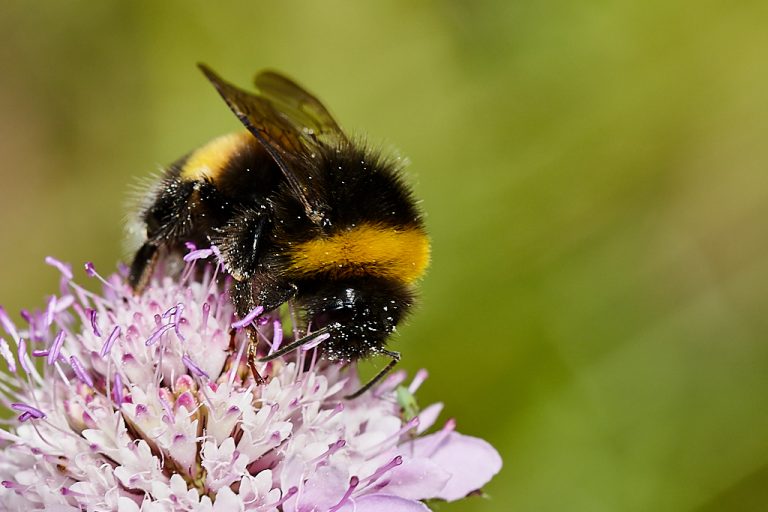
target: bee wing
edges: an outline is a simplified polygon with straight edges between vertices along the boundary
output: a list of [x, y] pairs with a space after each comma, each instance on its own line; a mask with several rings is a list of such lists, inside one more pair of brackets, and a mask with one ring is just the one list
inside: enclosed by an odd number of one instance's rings
[[199, 67], [243, 124], [259, 141], [281, 169], [289, 185], [302, 204], [309, 218], [316, 224], [321, 225], [328, 207], [322, 193], [322, 178], [309, 163], [318, 149], [318, 141], [308, 133], [301, 129], [298, 123], [282, 110], [283, 105], [275, 103], [266, 97], [245, 91], [227, 82], [205, 65], [199, 63]]
[[326, 108], [315, 96], [293, 81], [282, 74], [272, 71], [264, 71], [257, 74], [254, 78], [254, 85], [261, 91], [262, 95], [280, 107], [281, 111], [287, 114], [291, 121], [303, 132], [310, 136], [329, 137], [346, 140], [346, 136], [333, 117]]

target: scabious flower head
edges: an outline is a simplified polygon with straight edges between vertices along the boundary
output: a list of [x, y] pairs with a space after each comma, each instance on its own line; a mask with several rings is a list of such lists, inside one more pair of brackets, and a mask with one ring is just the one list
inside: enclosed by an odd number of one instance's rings
[[439, 403], [417, 411], [408, 401], [427, 375], [422, 371], [407, 385], [404, 373], [395, 373], [355, 401], [341, 398], [360, 386], [353, 368], [326, 363], [315, 350], [299, 350], [290, 356], [255, 366], [266, 382], [258, 384], [246, 362], [246, 322], [253, 322], [262, 344], [273, 351], [290, 338], [277, 314], [255, 315], [238, 322], [228, 298], [226, 279], [216, 279], [214, 271], [193, 260], [211, 254], [196, 252], [182, 279], [159, 276], [140, 297], [133, 294], [125, 282], [125, 271], [104, 279], [87, 263], [86, 274], [103, 281], [103, 292], [94, 294], [74, 282], [71, 267], [52, 258], [46, 261], [61, 271], [61, 287], [40, 312], [21, 312], [26, 325], [16, 325], [0, 307], [0, 353], [10, 372], [0, 374], [0, 400], [17, 414], [0, 433], [0, 510], [105, 511], [316, 511], [345, 512], [429, 510], [423, 500], [457, 500], [481, 488], [502, 466], [498, 453], [485, 441], [456, 433], [452, 419], [428, 434], [442, 407]]

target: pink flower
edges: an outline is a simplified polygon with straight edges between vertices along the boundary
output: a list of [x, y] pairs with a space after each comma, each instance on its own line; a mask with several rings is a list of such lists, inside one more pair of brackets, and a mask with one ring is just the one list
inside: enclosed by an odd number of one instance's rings
[[[17, 327], [0, 307], [0, 325], [7, 335], [0, 339], [0, 355], [7, 363], [9, 374], [0, 373], [0, 399], [19, 416], [0, 436], [4, 447], [0, 460], [0, 510], [237, 511], [429, 511], [423, 500], [457, 500], [482, 487], [502, 467], [498, 453], [485, 441], [456, 433], [452, 419], [430, 434], [424, 434], [435, 422], [442, 407], [438, 403], [418, 411], [407, 401], [426, 378], [423, 371], [406, 387], [404, 373], [396, 373], [358, 399], [348, 401], [341, 398], [359, 386], [354, 367], [327, 363], [313, 350], [299, 350], [288, 357], [256, 365], [266, 383], [257, 385], [245, 361], [247, 338], [227, 298], [226, 286], [208, 266], [200, 280], [161, 278], [154, 280], [143, 295], [134, 297], [120, 273], [103, 280], [89, 263], [86, 273], [103, 281], [103, 291], [97, 295], [74, 283], [71, 267], [51, 258], [46, 260], [62, 273], [61, 293], [50, 298], [42, 311], [22, 314], [27, 325]], [[252, 321], [264, 343], [275, 348], [283, 340], [282, 320], [275, 314], [255, 315]]]

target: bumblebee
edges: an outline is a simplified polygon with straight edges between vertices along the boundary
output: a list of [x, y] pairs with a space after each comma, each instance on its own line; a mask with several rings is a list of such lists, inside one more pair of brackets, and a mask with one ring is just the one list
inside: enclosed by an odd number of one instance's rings
[[[188, 241], [199, 246], [215, 245], [219, 249], [224, 267], [234, 280], [230, 293], [238, 316], [243, 318], [260, 308], [267, 313], [292, 300], [301, 307], [314, 331], [260, 360], [265, 362], [295, 349], [322, 334], [328, 335], [320, 346], [323, 356], [332, 361], [348, 362], [379, 354], [392, 358], [386, 367], [352, 396], [358, 396], [389, 372], [401, 356], [385, 347], [387, 339], [414, 304], [415, 285], [429, 264], [430, 245], [421, 214], [411, 191], [404, 181], [397, 161], [346, 135], [322, 103], [312, 94], [282, 74], [270, 71], [259, 72], [254, 81], [257, 92], [248, 92], [225, 81], [207, 66], [198, 66], [247, 130], [215, 139], [171, 164], [149, 196], [139, 218], [147, 234], [130, 267], [129, 284], [140, 294], [161, 257], [181, 252]], [[256, 357], [255, 341], [252, 337], [249, 361]]]

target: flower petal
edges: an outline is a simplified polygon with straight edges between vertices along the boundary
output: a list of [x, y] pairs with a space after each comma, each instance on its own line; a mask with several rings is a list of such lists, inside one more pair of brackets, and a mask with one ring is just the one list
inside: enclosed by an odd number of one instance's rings
[[380, 492], [415, 500], [439, 497], [452, 476], [451, 472], [447, 471], [433, 461], [425, 458], [411, 458], [404, 460], [402, 464], [389, 471], [381, 480], [386, 480], [390, 481]]
[[426, 431], [434, 424], [443, 408], [443, 403], [438, 402], [426, 407], [418, 414], [419, 420], [419, 424], [417, 427], [417, 433], [420, 434]]
[[427, 457], [433, 462], [447, 471], [452, 475], [443, 489], [433, 497], [452, 501], [460, 499], [466, 496], [471, 492], [479, 489], [489, 481], [501, 469], [502, 463], [499, 453], [488, 443], [481, 439], [452, 432], [446, 434], [442, 431], [416, 440], [414, 450], [416, 456]]
[[355, 499], [354, 503], [348, 502], [337, 511], [339, 512], [429, 512], [430, 510], [425, 504], [419, 501], [406, 499], [400, 497], [388, 495], [377, 494], [373, 495], [368, 495]]

